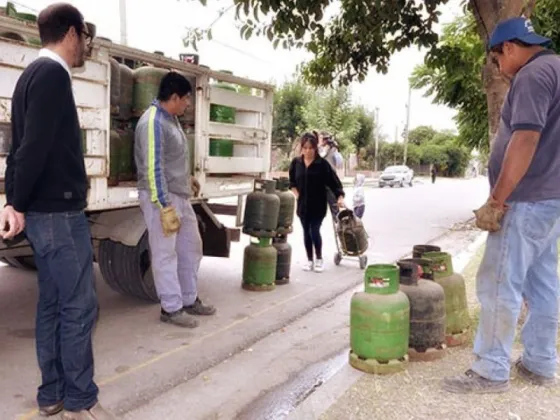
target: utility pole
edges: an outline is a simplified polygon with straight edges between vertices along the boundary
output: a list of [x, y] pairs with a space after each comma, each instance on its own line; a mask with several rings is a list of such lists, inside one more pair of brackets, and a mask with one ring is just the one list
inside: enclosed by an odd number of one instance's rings
[[410, 123], [411, 101], [411, 95], [412, 89], [410, 85], [409, 84], [408, 98], [408, 102], [406, 107], [407, 109], [407, 115], [406, 126], [404, 142], [404, 154], [403, 165], [406, 165], [407, 161], [407, 155], [408, 143], [410, 127]]
[[126, 14], [127, 16], [126, 7], [126, 0], [119, 0], [120, 16], [120, 27], [121, 37], [120, 41], [121, 45], [126, 46], [127, 46], [127, 21]]
[[378, 170], [379, 158], [378, 153], [379, 155], [379, 107], [376, 107], [375, 110], [374, 132], [375, 148], [375, 154], [374, 171], [377, 172]]

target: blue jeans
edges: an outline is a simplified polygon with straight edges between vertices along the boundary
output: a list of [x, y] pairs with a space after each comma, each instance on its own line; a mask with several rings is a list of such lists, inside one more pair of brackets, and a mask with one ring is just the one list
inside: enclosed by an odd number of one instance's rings
[[68, 212], [66, 213], [27, 213], [26, 218], [26, 235], [33, 248], [38, 272], [39, 294], [36, 318], [36, 342], [38, 363], [41, 371], [42, 383], [38, 390], [37, 399], [39, 406], [49, 406], [64, 400], [64, 408], [73, 412], [90, 408], [97, 402], [98, 388], [93, 380], [94, 368], [92, 345], [92, 333], [97, 311], [97, 300], [94, 287], [93, 262], [93, 253], [89, 228], [87, 218], [83, 212]]
[[503, 221], [501, 230], [488, 236], [485, 253], [477, 277], [477, 295], [481, 305], [480, 321], [474, 344], [475, 361], [472, 368], [476, 373], [490, 380], [503, 381], [509, 379], [510, 367], [510, 356], [523, 297], [528, 303], [528, 316], [521, 332], [521, 339], [524, 346], [523, 365], [533, 373], [547, 377], [554, 377], [557, 360], [556, 342], [557, 338], [559, 301], [558, 254], [557, 242], [560, 235], [560, 199], [529, 203], [512, 203]]
[[365, 205], [361, 205], [354, 207], [353, 211], [355, 216], [361, 219], [362, 219], [365, 211]]

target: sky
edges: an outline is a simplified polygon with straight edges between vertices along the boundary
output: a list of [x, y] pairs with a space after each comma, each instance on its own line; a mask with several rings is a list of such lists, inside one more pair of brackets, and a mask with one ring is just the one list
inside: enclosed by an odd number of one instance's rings
[[[298, 64], [310, 57], [304, 50], [289, 51], [280, 49], [275, 50], [266, 38], [253, 37], [249, 40], [241, 40], [233, 8], [220, 18], [212, 27], [213, 41], [202, 41], [198, 47], [200, 62], [216, 70], [229, 70], [242, 77], [279, 84], [291, 78]], [[163, 51], [167, 57], [178, 58], [179, 54], [194, 51], [184, 48], [182, 41], [188, 27], [206, 28], [216, 19], [219, 10], [232, 4], [231, 0], [209, 0], [206, 8], [197, 0], [124, 0], [126, 4], [127, 42], [129, 46], [148, 51]], [[364, 105], [371, 110], [379, 108], [380, 131], [393, 141], [396, 129], [400, 135], [406, 121], [406, 105], [408, 98], [408, 79], [415, 66], [423, 62], [424, 52], [413, 46], [392, 56], [388, 74], [378, 74], [372, 69], [364, 82], [352, 85], [353, 101]], [[121, 40], [119, 0], [65, 0], [80, 9], [87, 21], [93, 22], [97, 27], [97, 34], [117, 42]], [[430, 98], [425, 98], [422, 91], [412, 91], [411, 100], [410, 129], [422, 125], [430, 125], [437, 129], [455, 129], [454, 111], [444, 106], [433, 105]], [[442, 13], [440, 24], [448, 23], [461, 14], [460, 0], [450, 0], [448, 4], [440, 9]], [[46, 6], [60, 0], [16, 0], [16, 7], [25, 6], [36, 13]], [[0, 0], [3, 6], [7, 1]]]

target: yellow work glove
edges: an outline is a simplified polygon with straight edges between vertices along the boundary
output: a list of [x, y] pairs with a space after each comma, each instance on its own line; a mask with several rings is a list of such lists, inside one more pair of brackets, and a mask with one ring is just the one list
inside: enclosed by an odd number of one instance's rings
[[476, 217], [476, 225], [479, 229], [490, 232], [498, 232], [501, 228], [501, 222], [506, 211], [509, 207], [500, 205], [498, 202], [491, 197], [484, 205], [477, 210], [473, 210]]
[[200, 184], [196, 178], [195, 177], [191, 177], [191, 187], [194, 197], [196, 197], [199, 195], [200, 191]]
[[174, 207], [169, 206], [161, 209], [160, 212], [160, 216], [162, 227], [163, 232], [165, 236], [169, 236], [176, 233], [180, 230], [181, 222]]

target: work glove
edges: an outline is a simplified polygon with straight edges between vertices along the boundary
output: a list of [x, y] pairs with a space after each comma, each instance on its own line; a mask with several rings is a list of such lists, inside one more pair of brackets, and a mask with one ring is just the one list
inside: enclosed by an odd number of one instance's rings
[[499, 204], [497, 201], [490, 197], [484, 205], [477, 210], [473, 210], [476, 217], [476, 225], [479, 229], [490, 232], [496, 232], [500, 230], [503, 217], [509, 206]]
[[200, 192], [200, 184], [198, 180], [194, 177], [191, 177], [191, 187], [194, 197], [198, 197], [198, 196]]
[[181, 222], [174, 207], [169, 206], [161, 209], [160, 212], [160, 216], [162, 227], [163, 232], [166, 237], [171, 236], [179, 231], [181, 226]]

